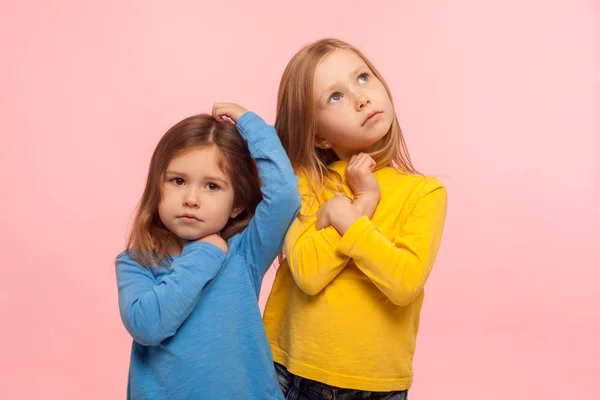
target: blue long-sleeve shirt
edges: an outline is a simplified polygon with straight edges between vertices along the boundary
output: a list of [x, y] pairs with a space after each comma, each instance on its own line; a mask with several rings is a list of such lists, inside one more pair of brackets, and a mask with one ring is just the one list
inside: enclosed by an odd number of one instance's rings
[[272, 357], [258, 306], [258, 298], [263, 276], [281, 248], [286, 231], [298, 213], [300, 202], [296, 177], [274, 129], [253, 113], [247, 112], [238, 120], [237, 128], [247, 142], [252, 156], [256, 161], [262, 184], [263, 199], [257, 207], [255, 215], [245, 230], [228, 241], [228, 254], [208, 242], [187, 242], [180, 256], [173, 256], [170, 268], [142, 266], [124, 252], [115, 259], [121, 317], [126, 328], [134, 339], [131, 354], [128, 389], [128, 398], [136, 400], [141, 399], [218, 399], [247, 400], [284, 399], [275, 375]]

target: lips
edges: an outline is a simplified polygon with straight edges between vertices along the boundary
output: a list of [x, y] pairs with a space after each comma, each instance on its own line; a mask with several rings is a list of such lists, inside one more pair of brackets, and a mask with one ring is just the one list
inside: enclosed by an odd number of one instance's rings
[[186, 220], [193, 220], [200, 221], [200, 219], [194, 215], [192, 214], [182, 214], [184, 215], [180, 215], [178, 218]]
[[371, 111], [373, 112], [369, 113], [363, 122], [361, 126], [363, 126], [372, 118], [377, 115], [383, 113], [380, 111]]

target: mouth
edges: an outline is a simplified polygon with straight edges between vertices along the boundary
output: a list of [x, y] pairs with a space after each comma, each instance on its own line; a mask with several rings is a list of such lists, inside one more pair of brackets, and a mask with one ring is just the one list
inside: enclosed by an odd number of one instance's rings
[[361, 127], [368, 123], [371, 120], [375, 117], [380, 114], [382, 114], [382, 111], [371, 111], [373, 112], [369, 113], [363, 122], [361, 126]]
[[177, 217], [179, 219], [181, 219], [187, 222], [200, 222], [200, 219], [194, 215], [192, 214], [184, 214]]

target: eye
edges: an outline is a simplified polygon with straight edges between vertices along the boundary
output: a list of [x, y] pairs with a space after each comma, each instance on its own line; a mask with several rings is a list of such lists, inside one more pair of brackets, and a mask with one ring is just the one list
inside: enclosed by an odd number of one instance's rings
[[342, 94], [339, 92], [335, 92], [329, 97], [328, 102], [328, 103], [332, 103], [337, 102], [341, 100]]
[[366, 83], [369, 79], [369, 74], [367, 73], [363, 73], [359, 75], [357, 81], [358, 79], [358, 83], [361, 84]]
[[175, 184], [175, 185], [180, 186], [184, 184], [185, 182], [186, 181], [182, 178], [174, 178], [169, 181]]
[[210, 191], [215, 191], [220, 189], [220, 186], [218, 184], [210, 182], [211, 183], [207, 183], [207, 185], [205, 187]]

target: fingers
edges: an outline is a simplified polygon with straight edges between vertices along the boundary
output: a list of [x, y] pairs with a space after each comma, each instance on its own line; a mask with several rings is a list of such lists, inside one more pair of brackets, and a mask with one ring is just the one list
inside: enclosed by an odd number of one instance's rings
[[319, 230], [326, 228], [329, 225], [325, 205], [318, 210], [317, 214], [316, 229]]
[[225, 120], [224, 116], [225, 117], [232, 119], [233, 115], [233, 105], [229, 103], [216, 103], [213, 105], [212, 116], [218, 119]]
[[247, 110], [237, 104], [231, 103], [214, 103], [212, 110], [212, 115], [217, 119], [226, 121], [228, 120], [235, 123]]
[[365, 153], [360, 153], [352, 156], [346, 169], [346, 173], [353, 171], [373, 171], [376, 165], [376, 163], [373, 158], [369, 155]]
[[215, 233], [214, 233], [199, 239], [198, 238], [199, 241], [208, 243], [212, 244], [216, 246], [226, 253], [228, 252], [228, 247], [227, 243], [219, 234]]
[[372, 172], [375, 168], [376, 167], [376, 163], [374, 159], [370, 156], [367, 154], [366, 153], [364, 159], [362, 162], [365, 164], [362, 164]]
[[346, 174], [355, 170], [356, 170], [360, 162], [361, 157], [363, 153], [359, 153], [354, 155], [350, 158], [349, 163], [346, 169]]
[[322, 205], [320, 207], [317, 213], [316, 229], [319, 230], [326, 228], [331, 225], [331, 214], [339, 211], [340, 207], [339, 202], [346, 203], [350, 205], [352, 204], [352, 200], [346, 195], [341, 193], [336, 195]]
[[358, 158], [357, 163], [359, 163], [360, 167], [368, 167], [370, 168], [376, 164], [373, 158], [369, 155], [365, 153], [361, 153]]
[[224, 115], [226, 114], [226, 108], [228, 103], [215, 103], [213, 106], [212, 111], [212, 115], [216, 118], [220, 118]]
[[318, 230], [320, 230], [327, 226], [325, 224], [325, 218], [324, 218], [322, 213], [319, 213], [317, 217], [316, 228]]

